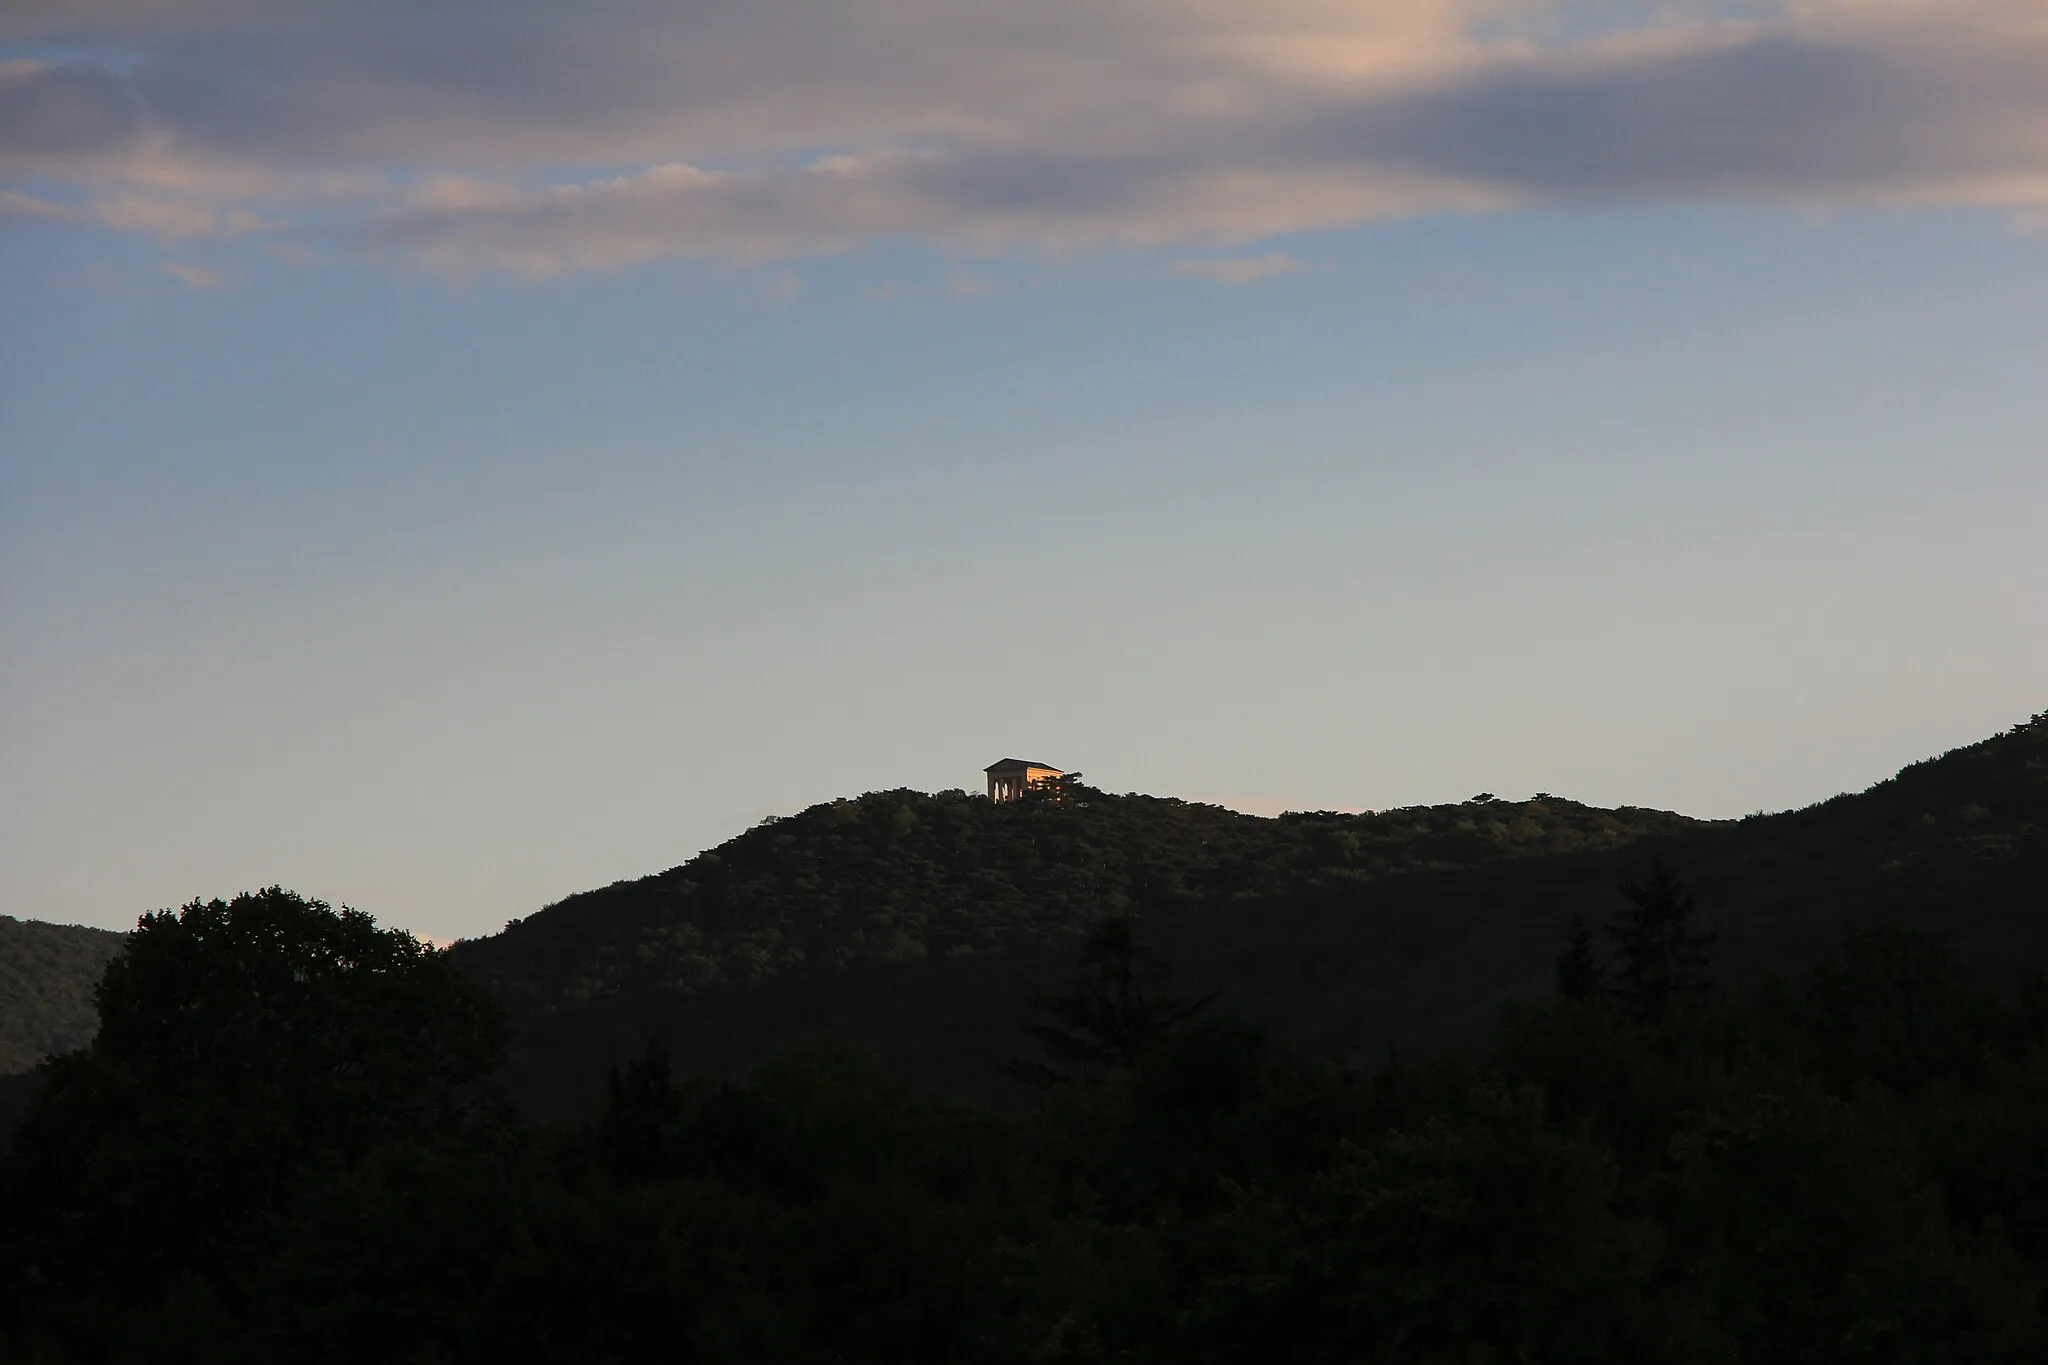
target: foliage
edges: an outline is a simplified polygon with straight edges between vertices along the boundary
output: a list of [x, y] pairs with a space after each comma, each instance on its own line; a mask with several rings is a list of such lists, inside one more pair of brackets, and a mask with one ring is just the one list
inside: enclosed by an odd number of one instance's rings
[[45, 1063], [41, 1088], [14, 1134], [9, 1257], [20, 1272], [114, 1292], [176, 1313], [186, 1286], [202, 1285], [208, 1305], [233, 1287], [288, 1220], [309, 1180], [352, 1172], [373, 1154], [413, 1146], [429, 1151], [463, 1143], [488, 1110], [472, 1091], [503, 1058], [503, 1011], [436, 951], [399, 932], [379, 930], [368, 915], [272, 889], [144, 916], [96, 990], [101, 1029], [89, 1047]]
[[762, 825], [670, 871], [579, 895], [512, 923], [501, 936], [456, 945], [455, 958], [499, 990], [522, 1017], [624, 995], [678, 995], [865, 962], [920, 961], [983, 955], [1077, 939], [1102, 918], [1131, 911], [1147, 870], [1170, 869], [1181, 896], [1204, 904], [1358, 887], [1408, 872], [1453, 870], [1519, 858], [1617, 848], [1697, 824], [1669, 813], [1629, 809], [1606, 811], [1557, 800], [1428, 807], [1356, 815], [1325, 812], [1267, 818], [1172, 799], [1112, 795], [1082, 786], [1076, 773], [1005, 804], [961, 792], [888, 791], [828, 803]]
[[80, 926], [58, 925], [0, 916], [0, 1075], [29, 1071], [48, 1056], [77, 1049], [89, 1041], [98, 1026], [91, 992], [105, 965], [122, 947], [122, 934]]
[[[1655, 1016], [1589, 997], [1515, 1011], [1483, 1050], [1361, 1071], [1304, 1056], [1225, 1014], [1159, 1032], [1099, 1085], [1053, 1087], [1034, 1111], [995, 1113], [919, 1095], [840, 1049], [799, 1050], [744, 1083], [674, 1075], [658, 1048], [614, 1072], [605, 1104], [579, 1129], [475, 1125], [458, 1141], [426, 1123], [415, 1083], [354, 1089], [368, 1145], [292, 1165], [271, 1203], [202, 1209], [218, 1240], [211, 1255], [160, 1219], [175, 1191], [97, 1182], [89, 1166], [52, 1164], [45, 1138], [29, 1135], [7, 1164], [8, 1292], [0, 1352], [19, 1360], [714, 1362], [1516, 1362], [2027, 1362], [2048, 1351], [2048, 987], [2031, 977], [2015, 998], [1985, 990], [1934, 935], [1897, 929], [1855, 934], [1811, 973], [1710, 996], [1678, 994]], [[424, 961], [396, 943], [341, 968], [327, 950], [358, 927], [334, 918], [327, 936], [300, 902], [276, 945], [250, 933], [146, 957], [109, 980], [109, 1018], [150, 1018], [143, 1002], [182, 997], [201, 1037], [226, 1040], [278, 960], [349, 978], [379, 960], [403, 976]], [[63, 1241], [63, 1223], [117, 1216], [137, 1220], [181, 1251], [151, 1282], [110, 1274], [107, 1259], [23, 1258]], [[386, 1036], [386, 1076], [450, 1076], [436, 1029]], [[278, 1015], [351, 1027], [352, 990], [313, 989]], [[201, 1084], [188, 1104], [233, 1110], [232, 1092]], [[287, 1052], [318, 1058], [326, 1035], [297, 1028]], [[114, 1029], [108, 1058], [158, 1055]], [[223, 1132], [242, 1121], [220, 1112], [182, 1131]]]
[[[1186, 1023], [1215, 1001], [1216, 991], [1192, 1002], [1147, 992], [1164, 983], [1168, 974], [1165, 965], [1148, 956], [1138, 941], [1136, 916], [1125, 914], [1106, 918], [1091, 930], [1083, 943], [1083, 974], [1065, 994], [1038, 993], [1032, 1002], [1058, 1022], [1030, 1025], [1027, 1030], [1054, 1063], [1091, 1072], [1134, 1066], [1144, 1052], [1174, 1028]], [[1021, 1080], [1042, 1087], [1075, 1079], [1070, 1072], [1042, 1062], [1013, 1059], [1005, 1069]]]
[[[1866, 792], [1775, 815], [1711, 823], [1643, 809], [1598, 810], [1546, 795], [1367, 813], [1306, 812], [1265, 819], [1208, 806], [1085, 788], [996, 805], [965, 793], [878, 792], [768, 822], [672, 871], [573, 897], [453, 954], [506, 1000], [520, 1031], [507, 1086], [538, 1113], [577, 1115], [598, 1097], [605, 1066], [644, 1037], [660, 1037], [682, 1067], [742, 1075], [788, 1045], [821, 1031], [871, 1047], [891, 1071], [962, 1096], [1001, 1100], [1000, 1062], [1015, 1053], [1019, 1004], [1031, 986], [1049, 987], [1092, 925], [1133, 912], [1194, 994], [1220, 987], [1233, 1008], [1294, 1043], [1353, 1059], [1432, 1050], [1483, 1038], [1503, 1000], [1550, 995], [1556, 949], [1574, 915], [1591, 927], [1588, 953], [1603, 967], [1615, 943], [1602, 931], [1643, 913], [1615, 890], [1663, 861], [1711, 911], [1721, 982], [1806, 969], [1848, 929], [1886, 923], [1953, 929], [1959, 956], [1978, 967], [2048, 958], [2048, 726], [2032, 722], [1908, 769]], [[1601, 988], [1636, 989], [1610, 970]]]
[[[2039, 964], [2048, 728], [2040, 718], [1864, 792], [1789, 814], [1721, 826], [1543, 801], [1269, 820], [1076, 788], [1015, 803], [883, 793], [769, 824], [673, 873], [577, 899], [453, 955], [278, 890], [147, 918], [100, 990], [105, 1027], [89, 1049], [55, 1060], [0, 1172], [0, 1359], [31, 1361], [608, 1361], [1637, 1362], [2032, 1362], [2048, 1353], [2048, 979], [1988, 989], [1966, 959]], [[796, 1049], [741, 1082], [676, 1067], [657, 1045], [617, 1069], [589, 1121], [556, 1128], [512, 1121], [487, 1089], [503, 1026], [457, 965], [494, 982], [533, 1020], [615, 992], [816, 991], [850, 963], [895, 962], [912, 975], [1063, 939], [1081, 946], [1080, 978], [1042, 1027], [1095, 1064], [1095, 1084], [1046, 1086], [1028, 1109], [984, 1110], [908, 1086], [843, 1047]], [[1202, 919], [1238, 959], [1287, 961], [1313, 982], [1331, 957], [1390, 962], [1384, 1000], [1344, 998], [1346, 1014], [1462, 991], [1498, 1009], [1490, 952], [1538, 977], [1573, 914], [1554, 999], [1516, 1006], [1470, 1045], [1359, 1067], [1242, 1018], [1163, 1003], [1132, 926]], [[1689, 890], [1653, 866], [1681, 866], [1720, 926], [1718, 991], [1707, 993]], [[1421, 926], [1439, 926], [1452, 955], [1420, 966]], [[1604, 965], [1588, 922], [1617, 928]]]
[[1615, 981], [1605, 989], [1638, 1017], [1655, 1018], [1668, 1011], [1677, 1000], [1708, 990], [1706, 969], [1715, 934], [1693, 931], [1694, 900], [1691, 892], [1669, 866], [1658, 860], [1644, 882], [1627, 881], [1620, 887], [1628, 906], [1605, 930], [1616, 948]]
[[1582, 916], [1574, 915], [1566, 945], [1557, 958], [1555, 969], [1557, 995], [1563, 1000], [1584, 1001], [1602, 997], [1607, 991], [1604, 971], [1593, 950], [1591, 935]]

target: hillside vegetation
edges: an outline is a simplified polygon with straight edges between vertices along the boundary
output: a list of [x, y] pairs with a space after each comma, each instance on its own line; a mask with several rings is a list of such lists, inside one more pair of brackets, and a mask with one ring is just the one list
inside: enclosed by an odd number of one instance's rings
[[1083, 789], [998, 808], [962, 795], [874, 794], [761, 827], [673, 872], [589, 894], [447, 954], [280, 887], [146, 916], [104, 974], [91, 1044], [0, 1088], [23, 1112], [0, 1164], [0, 1359], [32, 1361], [694, 1361], [1509, 1362], [2039, 1362], [2048, 1346], [2048, 715], [1808, 810], [1718, 824], [1544, 800], [1271, 820]]
[[[1604, 810], [1549, 796], [1353, 814], [1314, 812], [1263, 818], [1179, 800], [1076, 789], [1065, 798], [996, 805], [967, 793], [876, 792], [769, 821], [674, 869], [574, 896], [455, 949], [453, 959], [507, 1002], [518, 1030], [509, 1074], [516, 1094], [543, 1112], [586, 1111], [606, 1066], [659, 1037], [683, 1066], [738, 1075], [803, 1037], [832, 1036], [873, 1049], [894, 1074], [981, 1099], [1015, 1094], [1000, 1075], [1033, 991], [1066, 962], [1082, 929], [1104, 915], [1137, 908], [1149, 939], [1194, 990], [1221, 989], [1232, 1009], [1321, 1054], [1366, 1058], [1480, 1037], [1504, 1001], [1547, 990], [1550, 959], [1574, 915], [1596, 923], [1613, 910], [1616, 886], [1660, 856], [1683, 872], [1718, 931], [1717, 965], [1727, 981], [1809, 965], [1852, 928], [1890, 922], [1949, 932], [1963, 961], [1990, 970], [2048, 949], [2048, 726], [2042, 718], [1907, 769], [1866, 791], [1780, 814], [1716, 823], [1645, 809]], [[94, 1029], [91, 988], [121, 935], [0, 918], [0, 1076], [82, 1044]]]
[[1940, 934], [1890, 928], [1850, 932], [1808, 972], [1720, 992], [1704, 990], [1687, 896], [1669, 874], [1632, 886], [1607, 951], [1557, 975], [1558, 997], [1515, 1009], [1471, 1049], [1348, 1067], [1283, 1044], [1219, 1008], [1193, 1016], [1149, 992], [1126, 917], [1096, 925], [1037, 1039], [1052, 1063], [1029, 1104], [995, 1111], [915, 1091], [840, 1048], [794, 1050], [740, 1082], [677, 1074], [654, 1047], [612, 1072], [587, 1122], [523, 1123], [493, 1099], [503, 1008], [440, 952], [279, 888], [145, 918], [103, 985], [104, 1025], [89, 1049], [54, 1062], [0, 1164], [0, 1359], [28, 1362], [692, 1362], [772, 1365], [1098, 1362], [1102, 1365], [1508, 1365], [2037, 1364], [2048, 1348], [2048, 981], [2006, 970], [1995, 992], [1954, 959]]
[[0, 1076], [27, 1072], [46, 1057], [85, 1046], [98, 1026], [92, 991], [108, 961], [120, 950], [125, 936], [105, 930], [22, 920], [0, 915]]
[[1618, 887], [1660, 858], [1681, 870], [1718, 933], [1717, 968], [1728, 982], [1807, 967], [1854, 929], [1889, 922], [1949, 934], [1962, 961], [1984, 969], [2048, 958], [2048, 717], [1909, 768], [1868, 790], [1791, 812], [1715, 823], [1644, 809], [1603, 810], [1552, 797], [1351, 814], [1309, 813], [1264, 818], [1168, 799], [1088, 791], [1000, 805], [962, 793], [877, 792], [766, 823], [670, 871], [575, 896], [455, 950], [455, 959], [509, 1002], [517, 1029], [509, 1077], [523, 1101], [546, 1112], [585, 1112], [604, 1067], [658, 1037], [686, 1068], [741, 1074], [803, 1037], [830, 1036], [872, 1049], [893, 1074], [969, 1097], [998, 1100], [1015, 1093], [1000, 1077], [1031, 993], [1067, 960], [1084, 925], [1135, 908], [1151, 941], [1192, 989], [1220, 989], [1230, 1009], [1321, 1055], [1369, 1058], [1437, 1049], [1484, 1035], [1504, 1002], [1546, 992], [1552, 957], [1575, 915], [1597, 924], [1614, 910]]
[[1501, 860], [1611, 850], [1698, 824], [1668, 811], [1597, 809], [1550, 797], [1519, 803], [1494, 800], [1366, 814], [1313, 813], [1261, 818], [1210, 805], [1077, 787], [1066, 798], [997, 804], [963, 792], [884, 791], [815, 806], [793, 817], [771, 820], [675, 869], [568, 898], [486, 939], [461, 944], [456, 955], [523, 1009], [557, 1010], [633, 993], [687, 994], [732, 984], [754, 984], [808, 969], [969, 957], [1065, 941], [1099, 916], [1130, 908], [1134, 894], [1213, 904], [1365, 888], [1382, 879], [1420, 871], [1457, 872]]

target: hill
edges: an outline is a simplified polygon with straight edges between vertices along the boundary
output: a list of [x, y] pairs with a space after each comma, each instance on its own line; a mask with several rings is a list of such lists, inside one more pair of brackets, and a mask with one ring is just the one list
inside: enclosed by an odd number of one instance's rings
[[[1353, 814], [1314, 812], [1263, 818], [1174, 799], [1078, 790], [1065, 800], [997, 804], [963, 793], [874, 792], [766, 822], [672, 870], [573, 896], [454, 950], [455, 960], [506, 999], [518, 1029], [508, 1080], [532, 1110], [564, 1115], [587, 1111], [609, 1065], [659, 1037], [683, 1068], [739, 1074], [805, 1037], [830, 1036], [867, 1046], [900, 1077], [974, 1099], [1016, 1099], [998, 1064], [1019, 1049], [1031, 993], [1066, 975], [1082, 928], [1101, 914], [1138, 907], [1147, 939], [1189, 992], [1221, 988], [1226, 1006], [1315, 1051], [1361, 1058], [1434, 1050], [1482, 1035], [1504, 1001], [1547, 993], [1554, 956], [1574, 914], [1597, 926], [1618, 907], [1617, 886], [1661, 858], [1680, 869], [1719, 934], [1715, 965], [1725, 981], [1805, 968], [1856, 927], [1887, 921], [1948, 932], [1964, 960], [2003, 981], [2017, 962], [2048, 963], [2048, 715], [1906, 770], [1873, 788], [1795, 811], [1718, 823], [1633, 807], [1608, 811], [1549, 796]], [[0, 1078], [87, 1041], [95, 1027], [90, 990], [120, 934], [0, 918]]]
[[1609, 851], [1698, 824], [1667, 812], [1595, 809], [1548, 797], [1517, 804], [1486, 798], [1462, 805], [1355, 815], [1322, 812], [1265, 818], [1169, 798], [1117, 796], [1083, 788], [1065, 801], [1029, 800], [999, 805], [965, 793], [874, 792], [767, 822], [675, 869], [567, 898], [487, 939], [461, 943], [457, 956], [525, 1013], [552, 1013], [639, 994], [686, 995], [864, 966], [984, 957], [1064, 942], [1101, 914], [1124, 910], [1150, 887], [1163, 900], [1235, 903], [1292, 894], [1356, 890], [1404, 873], [1465, 871], [1499, 861]]
[[29, 1071], [46, 1056], [83, 1047], [98, 1028], [92, 992], [107, 961], [122, 947], [123, 934], [80, 926], [59, 925], [0, 916], [0, 1077]]
[[867, 1045], [904, 1078], [979, 1099], [1006, 1097], [997, 1064], [1017, 1048], [1030, 992], [1063, 974], [1083, 924], [1137, 903], [1148, 939], [1190, 989], [1220, 988], [1231, 1009], [1317, 1051], [1372, 1058], [1393, 1050], [1434, 1050], [1481, 1035], [1507, 1000], [1547, 993], [1554, 956], [1575, 913], [1598, 925], [1615, 911], [1618, 885], [1661, 858], [1681, 869], [1719, 933], [1718, 970], [1729, 980], [1808, 966], [1852, 928], [1885, 921], [1948, 931], [1963, 958], [2003, 978], [2015, 961], [2048, 962], [2048, 716], [1910, 768], [1866, 791], [1787, 813], [1716, 823], [1640, 809], [1603, 810], [1552, 797], [1352, 814], [1321, 812], [1264, 818], [1168, 799], [1080, 790], [1066, 798], [997, 805], [964, 793], [876, 792], [766, 823], [676, 869], [568, 898], [454, 953], [507, 1000], [519, 1030], [509, 1077], [523, 1101], [542, 1112], [579, 1113], [595, 1099], [606, 1067], [655, 1036], [688, 1068], [742, 1072], [805, 1036], [828, 1035]]

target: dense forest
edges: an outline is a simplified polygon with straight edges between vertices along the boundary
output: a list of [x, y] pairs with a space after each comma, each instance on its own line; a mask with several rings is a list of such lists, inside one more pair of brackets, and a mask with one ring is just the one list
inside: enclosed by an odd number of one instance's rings
[[670, 873], [585, 894], [448, 952], [279, 888], [145, 916], [97, 981], [98, 1033], [0, 1097], [22, 1109], [0, 1166], [0, 1359], [30, 1361], [782, 1361], [2021, 1362], [2048, 1358], [2048, 756], [2048, 752], [2048, 715], [1807, 810], [1726, 823], [1536, 800], [1269, 820], [1065, 783], [1008, 806], [956, 794], [879, 793], [766, 824]]
[[1170, 998], [1128, 914], [1089, 927], [1066, 986], [1038, 996], [1038, 1026], [1015, 1041], [1036, 1102], [1000, 1111], [917, 1092], [830, 1046], [795, 1050], [744, 1081], [677, 1075], [657, 1046], [612, 1071], [599, 1109], [573, 1126], [522, 1123], [490, 1083], [506, 1034], [501, 1005], [437, 953], [362, 917], [276, 890], [147, 917], [100, 987], [102, 1029], [90, 1048], [54, 1062], [0, 1169], [0, 1356], [16, 1361], [742, 1361], [2033, 1362], [2048, 1345], [2048, 986], [2030, 972], [1989, 989], [1923, 930], [1861, 929], [1804, 974], [1710, 990], [1712, 940], [1681, 877], [1657, 867], [1622, 890], [1617, 913], [1556, 945], [1553, 999], [1514, 1009], [1480, 1047], [1360, 1069], [1302, 1053], [1200, 998]]

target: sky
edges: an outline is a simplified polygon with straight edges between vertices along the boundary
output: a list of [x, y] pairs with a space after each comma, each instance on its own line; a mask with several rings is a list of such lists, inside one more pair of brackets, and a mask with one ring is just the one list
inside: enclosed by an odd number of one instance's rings
[[277, 882], [440, 939], [481, 934], [573, 892], [670, 867], [766, 818], [865, 790], [979, 788], [985, 765], [1011, 755], [1082, 771], [1089, 783], [1277, 813], [1552, 794], [1719, 818], [1806, 805], [2048, 710], [2048, 11], [2035, 0], [613, 0], [568, 8], [514, 0], [14, 0], [0, 20], [0, 914], [122, 928], [146, 911]]

